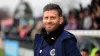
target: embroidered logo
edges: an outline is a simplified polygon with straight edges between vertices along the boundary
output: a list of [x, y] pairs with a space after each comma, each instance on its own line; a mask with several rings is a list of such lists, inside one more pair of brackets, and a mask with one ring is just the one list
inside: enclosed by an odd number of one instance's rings
[[50, 56], [55, 56], [55, 49], [52, 49], [50, 52]]
[[42, 53], [42, 51], [41, 49], [39, 53]]

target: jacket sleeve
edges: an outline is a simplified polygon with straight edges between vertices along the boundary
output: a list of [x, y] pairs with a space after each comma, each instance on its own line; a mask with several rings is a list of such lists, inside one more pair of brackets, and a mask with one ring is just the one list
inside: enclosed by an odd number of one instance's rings
[[81, 56], [81, 55], [76, 43], [77, 43], [76, 39], [74, 38], [70, 38], [72, 39], [68, 39], [64, 41], [64, 46], [65, 56]]
[[39, 43], [40, 39], [40, 35], [38, 34], [35, 35], [34, 46], [34, 56], [37, 56], [38, 55], [38, 51], [37, 53], [38, 50], [38, 46], [40, 45], [38, 45], [40, 42]]

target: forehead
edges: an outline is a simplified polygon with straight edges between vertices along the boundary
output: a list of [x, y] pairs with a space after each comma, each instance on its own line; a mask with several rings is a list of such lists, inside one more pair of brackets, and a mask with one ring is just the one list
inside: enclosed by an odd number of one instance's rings
[[55, 10], [47, 10], [49, 11], [44, 11], [43, 15], [46, 16], [54, 16], [52, 15], [58, 16], [58, 12]]

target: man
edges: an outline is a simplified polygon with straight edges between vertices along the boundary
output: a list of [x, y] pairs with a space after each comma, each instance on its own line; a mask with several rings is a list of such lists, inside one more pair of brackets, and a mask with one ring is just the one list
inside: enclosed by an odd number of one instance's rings
[[81, 56], [81, 55], [77, 47], [76, 42], [77, 42], [75, 36], [67, 31], [64, 30], [63, 19], [62, 15], [62, 11], [60, 7], [58, 6], [60, 5], [54, 4], [48, 4], [44, 7], [43, 12], [43, 21], [44, 27], [41, 31], [41, 34], [37, 34], [35, 38], [34, 49], [34, 56]]
[[89, 16], [89, 11], [86, 9], [84, 9], [84, 16], [83, 20], [84, 18], [83, 23], [83, 29], [87, 30], [91, 29], [92, 25], [92, 19], [90, 15]]
[[80, 51], [82, 56], [89, 56], [89, 53], [87, 49], [83, 49]]
[[95, 56], [100, 56], [100, 50], [98, 50], [95, 54]]

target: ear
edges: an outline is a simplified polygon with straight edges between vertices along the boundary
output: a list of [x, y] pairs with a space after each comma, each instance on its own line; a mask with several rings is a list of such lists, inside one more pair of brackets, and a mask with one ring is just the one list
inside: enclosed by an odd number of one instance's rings
[[64, 20], [63, 21], [63, 17], [60, 17], [60, 22], [58, 23], [62, 24]]

